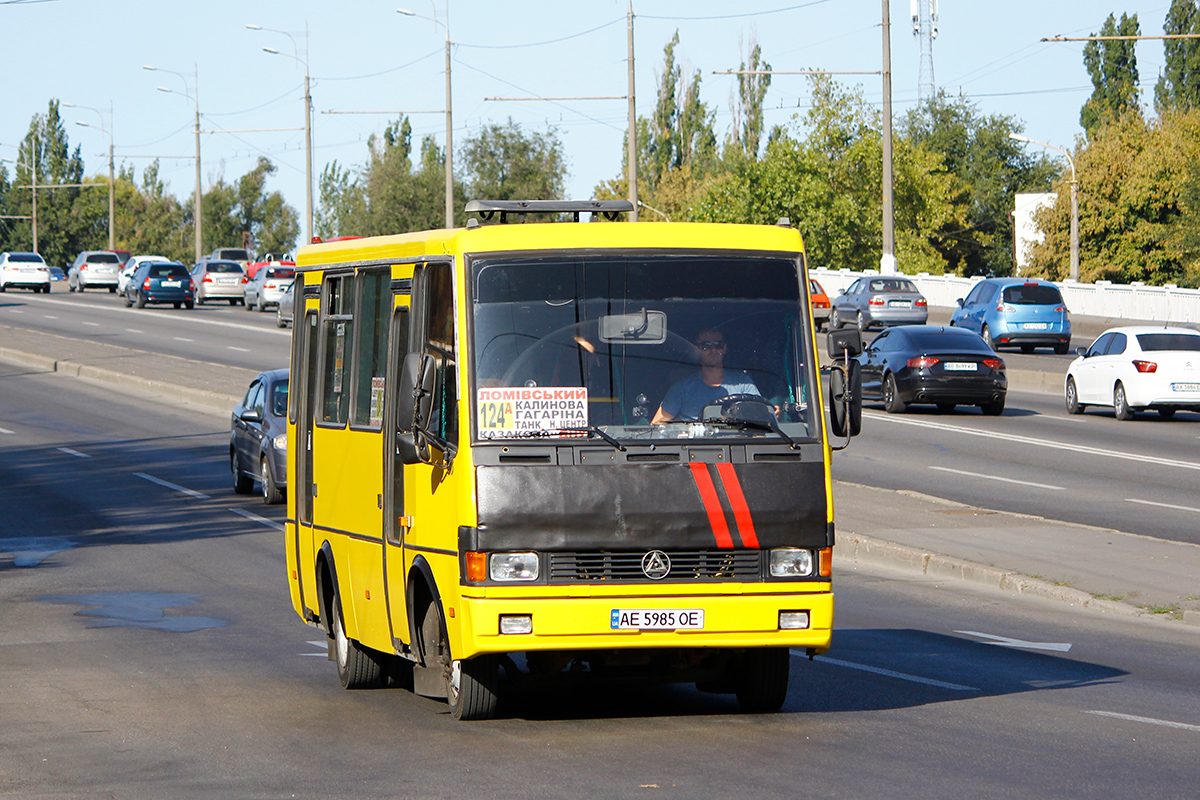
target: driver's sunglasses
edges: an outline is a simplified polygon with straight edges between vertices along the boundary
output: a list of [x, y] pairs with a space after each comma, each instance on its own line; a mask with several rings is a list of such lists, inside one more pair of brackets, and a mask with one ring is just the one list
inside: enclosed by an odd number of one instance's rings
[[726, 346], [726, 342], [722, 341], [709, 341], [708, 340], [697, 343], [704, 350], [723, 350]]

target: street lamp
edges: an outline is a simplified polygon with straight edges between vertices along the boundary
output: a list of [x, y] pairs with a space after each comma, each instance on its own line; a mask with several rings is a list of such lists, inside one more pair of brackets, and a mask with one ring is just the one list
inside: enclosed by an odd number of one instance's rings
[[1069, 153], [1064, 149], [1015, 133], [1010, 133], [1009, 138], [1019, 141], [1038, 145], [1054, 150], [1062, 154], [1068, 161], [1071, 171], [1071, 217], [1070, 240], [1070, 279], [1077, 282], [1079, 278], [1079, 230], [1078, 207], [1078, 185], [1075, 164]]
[[[311, 127], [312, 105], [310, 91], [310, 76], [308, 60], [308, 36], [306, 23], [306, 54], [303, 60], [299, 58], [295, 40], [289, 32], [273, 29], [247, 23], [246, 28], [252, 30], [280, 33], [286, 36], [292, 41], [294, 52], [292, 58], [298, 63], [303, 63], [305, 71], [304, 86], [306, 154], [306, 204], [308, 241], [311, 241], [315, 233], [313, 223], [313, 172]], [[277, 55], [287, 55], [275, 49], [268, 47], [262, 47], [265, 52]]]
[[[115, 195], [114, 190], [115, 182], [114, 149], [112, 111], [110, 103], [109, 128], [105, 128], [103, 122], [103, 115], [100, 110], [86, 106], [65, 102], [60, 104], [66, 107], [86, 109], [97, 113], [101, 121], [99, 128], [102, 133], [107, 133], [110, 139], [109, 162], [109, 250], [115, 250]], [[96, 127], [84, 121], [77, 120], [76, 124], [83, 127], [92, 128]]]
[[143, 65], [143, 69], [150, 71], [161, 71], [176, 75], [184, 82], [185, 91], [181, 92], [162, 86], [156, 87], [159, 91], [180, 94], [195, 103], [195, 143], [196, 181], [194, 199], [194, 205], [195, 261], [198, 263], [202, 257], [202, 207], [200, 131], [200, 114], [198, 102], [198, 74], [194, 76], [196, 87], [196, 96], [189, 95], [186, 91], [188, 87], [186, 77], [180, 73], [148, 65]]
[[[452, 164], [452, 115], [451, 92], [451, 43], [448, 24], [434, 18], [418, 14], [407, 9], [397, 8], [396, 12], [403, 15], [427, 20], [443, 27], [445, 34], [445, 53], [446, 99], [445, 106], [446, 128], [445, 177], [445, 226], [448, 230], [454, 227], [453, 177]], [[448, 19], [448, 1], [447, 3], [447, 21]]]

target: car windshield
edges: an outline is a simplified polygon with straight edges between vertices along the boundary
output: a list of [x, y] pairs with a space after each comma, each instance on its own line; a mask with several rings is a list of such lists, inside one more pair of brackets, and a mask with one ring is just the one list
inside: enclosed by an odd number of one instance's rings
[[1046, 284], [1030, 283], [1005, 287], [1002, 295], [1004, 303], [1016, 305], [1060, 305], [1063, 301], [1060, 292], [1056, 287]]
[[117, 255], [113, 253], [103, 253], [99, 254], [93, 254], [86, 257], [85, 261], [89, 263], [102, 263], [119, 264], [120, 261]]
[[14, 253], [9, 255], [8, 260], [10, 262], [35, 263], [45, 263], [43, 259], [40, 255], [29, 253]]
[[240, 265], [232, 262], [211, 262], [207, 264], [206, 269], [208, 272], [219, 273], [242, 273], [243, 271]]
[[188, 273], [184, 265], [168, 263], [161, 264], [155, 263], [150, 268], [150, 276], [163, 278], [166, 277], [188, 277]]
[[[615, 253], [573, 257], [487, 257], [474, 260], [471, 267], [476, 418], [480, 439], [581, 435], [583, 430], [595, 427], [618, 439], [724, 438], [729, 437], [778, 438], [773, 421], [792, 439], [819, 436], [815, 412], [814, 371], [804, 355], [812, 349], [805, 339], [807, 304], [799, 303], [801, 285], [794, 256], [646, 254]], [[715, 358], [722, 384], [706, 387], [711, 394], [675, 410], [668, 424], [650, 424], [670, 390], [677, 395], [700, 389], [701, 368]], [[721, 421], [720, 395], [751, 395], [744, 416], [760, 422], [740, 425]]]
[[1195, 334], [1163, 332], [1165, 333], [1156, 333], [1138, 334], [1136, 338], [1143, 352], [1164, 351], [1200, 351], [1200, 335]]
[[910, 330], [905, 332], [914, 348], [924, 353], [934, 353], [946, 351], [992, 353], [991, 349], [981, 337], [972, 333], [949, 330], [940, 332], [934, 331], [917, 333]]
[[881, 279], [869, 281], [869, 290], [873, 292], [906, 292], [917, 293], [916, 286], [912, 283], [907, 281], [890, 279]]
[[295, 274], [295, 270], [291, 268], [268, 268], [265, 272], [265, 277], [270, 278], [281, 279], [294, 278]]

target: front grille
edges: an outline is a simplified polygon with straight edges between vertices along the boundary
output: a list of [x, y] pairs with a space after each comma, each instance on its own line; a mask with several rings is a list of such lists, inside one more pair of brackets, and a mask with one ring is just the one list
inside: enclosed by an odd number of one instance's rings
[[653, 580], [643, 572], [642, 563], [647, 551], [616, 551], [549, 552], [549, 582], [554, 583], [595, 582], [693, 582], [743, 580], [748, 581], [761, 580], [762, 574], [760, 550], [700, 550], [696, 551], [665, 551], [671, 562], [670, 570], [663, 579]]

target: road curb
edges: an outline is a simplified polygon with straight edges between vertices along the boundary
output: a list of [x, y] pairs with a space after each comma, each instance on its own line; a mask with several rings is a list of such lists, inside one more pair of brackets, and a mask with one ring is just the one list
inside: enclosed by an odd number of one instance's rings
[[122, 389], [146, 392], [192, 405], [206, 412], [221, 415], [229, 413], [241, 398], [207, 390], [181, 386], [125, 373], [70, 361], [62, 361], [40, 355], [20, 352], [6, 348], [0, 348], [0, 360], [50, 372], [56, 372]]
[[[1010, 593], [1051, 600], [1104, 613], [1141, 618], [1162, 618], [1157, 615], [1120, 602], [1098, 599], [1083, 591], [1058, 585], [1022, 574], [943, 555], [859, 534], [839, 534], [835, 552], [838, 563], [856, 565], [881, 566], [911, 572], [930, 577], [967, 582], [986, 586]], [[1200, 612], [1184, 612], [1184, 621], [1200, 625]]]

